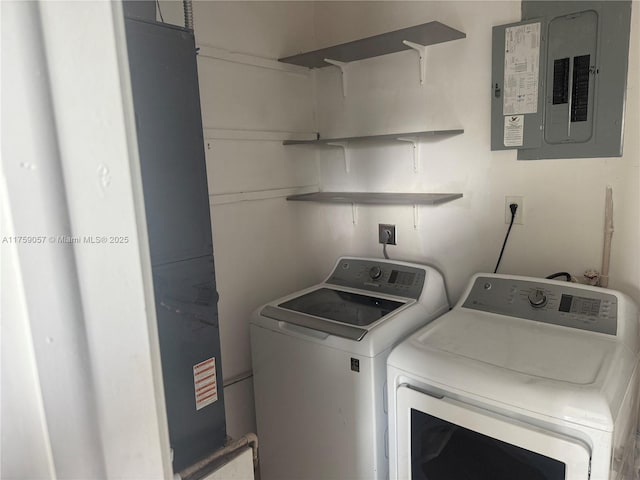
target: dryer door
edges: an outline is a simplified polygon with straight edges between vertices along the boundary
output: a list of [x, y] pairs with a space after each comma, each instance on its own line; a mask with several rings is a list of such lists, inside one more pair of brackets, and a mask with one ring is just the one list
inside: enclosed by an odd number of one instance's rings
[[485, 480], [583, 480], [589, 478], [590, 452], [587, 446], [574, 439], [445, 397], [433, 396], [403, 385], [397, 390], [397, 442], [395, 451], [397, 472], [391, 472], [391, 478], [418, 480], [451, 480], [462, 479]]

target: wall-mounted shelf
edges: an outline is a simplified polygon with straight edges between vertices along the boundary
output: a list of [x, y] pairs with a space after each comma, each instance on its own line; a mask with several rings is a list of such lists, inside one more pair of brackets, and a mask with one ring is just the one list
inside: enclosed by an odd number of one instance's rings
[[291, 195], [285, 198], [290, 201], [305, 201], [338, 204], [351, 204], [352, 208], [352, 222], [357, 225], [357, 205], [361, 204], [376, 205], [413, 205], [414, 225], [417, 229], [419, 216], [418, 213], [419, 205], [436, 205], [446, 203], [463, 197], [463, 193], [408, 193], [354, 192], [314, 192], [316, 193], [299, 194]]
[[397, 140], [405, 137], [452, 136], [464, 133], [464, 129], [455, 129], [451, 130], [440, 130], [390, 134], [374, 135], [337, 138], [319, 138], [316, 140], [287, 140], [283, 141], [283, 145], [326, 145], [334, 143], [352, 142], [356, 142], [372, 140], [383, 140], [388, 139]]
[[356, 61], [411, 49], [415, 50], [419, 54], [420, 70], [420, 83], [424, 84], [426, 72], [426, 50], [428, 46], [449, 41], [465, 38], [466, 34], [434, 20], [428, 23], [389, 32], [326, 48], [282, 58], [278, 61], [310, 68], [323, 68], [331, 65], [340, 69], [342, 80], [342, 93], [346, 98], [347, 86], [347, 72], [350, 62]]
[[330, 47], [279, 59], [279, 61], [311, 68], [322, 68], [332, 65], [324, 59], [342, 62], [350, 62], [397, 52], [413, 48], [405, 42], [426, 46], [464, 38], [466, 34], [436, 21], [393, 31]]
[[454, 129], [450, 130], [440, 130], [390, 134], [335, 138], [319, 138], [315, 140], [287, 140], [283, 141], [283, 145], [328, 145], [342, 148], [344, 152], [345, 168], [348, 174], [350, 171], [350, 162], [347, 153], [347, 148], [350, 143], [367, 141], [382, 140], [390, 140], [408, 142], [413, 145], [413, 151], [414, 169], [417, 173], [419, 169], [419, 155], [418, 148], [420, 139], [426, 137], [442, 137], [458, 135], [465, 132], [461, 129]]
[[290, 201], [308, 201], [328, 203], [349, 204], [403, 205], [436, 205], [446, 203], [459, 198], [463, 198], [463, 193], [381, 193], [359, 192], [316, 192], [312, 193], [291, 195], [285, 198]]

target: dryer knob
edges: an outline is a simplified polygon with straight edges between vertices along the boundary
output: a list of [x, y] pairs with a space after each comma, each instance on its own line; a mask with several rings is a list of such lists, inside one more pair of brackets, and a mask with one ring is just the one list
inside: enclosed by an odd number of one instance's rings
[[380, 267], [378, 266], [372, 266], [369, 271], [369, 275], [371, 279], [377, 279], [382, 275], [382, 271]]
[[546, 305], [548, 300], [543, 290], [539, 289], [536, 289], [530, 293], [528, 297], [531, 306], [535, 308], [540, 308]]

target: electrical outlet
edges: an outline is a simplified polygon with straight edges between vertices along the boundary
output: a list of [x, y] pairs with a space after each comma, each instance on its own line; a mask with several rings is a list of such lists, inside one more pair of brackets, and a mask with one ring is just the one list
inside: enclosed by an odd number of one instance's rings
[[505, 196], [505, 223], [509, 224], [511, 220], [511, 214], [510, 205], [514, 203], [518, 205], [514, 222], [514, 224], [524, 225], [524, 201], [523, 196]]
[[382, 244], [386, 243], [389, 245], [396, 245], [396, 229], [395, 225], [387, 224], [379, 224], [379, 243]]

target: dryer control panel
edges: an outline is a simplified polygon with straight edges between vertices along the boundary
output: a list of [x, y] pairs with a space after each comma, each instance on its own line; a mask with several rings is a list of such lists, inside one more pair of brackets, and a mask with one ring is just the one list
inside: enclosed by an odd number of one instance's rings
[[550, 282], [519, 279], [511, 279], [486, 276], [479, 276], [475, 281], [462, 307], [477, 310], [585, 330], [613, 335], [617, 333], [617, 297], [599, 289], [573, 288], [569, 282], [566, 286]]

